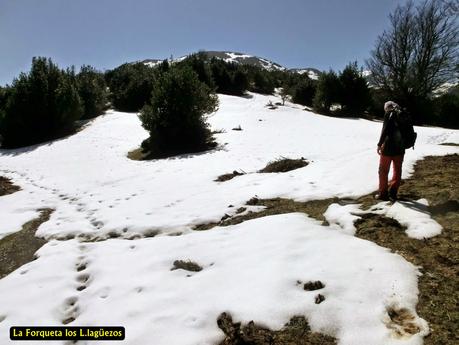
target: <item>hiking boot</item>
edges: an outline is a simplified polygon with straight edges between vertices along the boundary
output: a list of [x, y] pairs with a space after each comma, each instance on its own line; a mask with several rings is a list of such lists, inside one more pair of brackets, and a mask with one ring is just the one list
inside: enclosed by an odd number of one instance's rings
[[389, 189], [389, 196], [390, 200], [396, 201], [397, 199], [397, 193], [398, 191], [396, 189], [392, 188], [393, 189]]
[[385, 201], [389, 201], [389, 196], [387, 192], [381, 192], [383, 193], [379, 193], [374, 196], [375, 199], [378, 200]]

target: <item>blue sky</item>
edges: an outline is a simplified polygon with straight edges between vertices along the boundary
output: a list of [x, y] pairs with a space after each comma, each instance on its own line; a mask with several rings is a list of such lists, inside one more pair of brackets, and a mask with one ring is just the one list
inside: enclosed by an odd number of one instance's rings
[[311, 67], [340, 70], [349, 62], [355, 60], [363, 63], [368, 56], [378, 35], [387, 27], [389, 14], [402, 0], [212, 0], [5, 0], [0, 0], [0, 86], [9, 83], [22, 71], [29, 70], [32, 56], [49, 56], [62, 67], [73, 65], [89, 64], [101, 70], [113, 68], [123, 63], [142, 59], [176, 57], [200, 50], [225, 50], [243, 52], [268, 58], [287, 67]]

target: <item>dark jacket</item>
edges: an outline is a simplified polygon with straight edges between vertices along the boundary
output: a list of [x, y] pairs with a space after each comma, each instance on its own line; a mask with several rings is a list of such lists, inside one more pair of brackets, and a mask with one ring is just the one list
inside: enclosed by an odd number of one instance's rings
[[398, 114], [395, 110], [384, 114], [384, 121], [379, 141], [377, 146], [383, 146], [382, 150], [382, 154], [386, 156], [392, 156], [403, 155], [405, 152], [402, 136], [397, 122], [397, 118]]

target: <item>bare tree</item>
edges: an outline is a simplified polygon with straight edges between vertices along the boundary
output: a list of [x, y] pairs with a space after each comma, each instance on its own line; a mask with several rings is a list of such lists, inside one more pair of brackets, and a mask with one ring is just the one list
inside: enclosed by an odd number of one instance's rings
[[390, 28], [377, 38], [375, 48], [371, 53], [371, 57], [367, 62], [373, 84], [386, 92], [392, 97], [409, 104], [411, 100], [429, 97], [435, 89], [444, 83], [454, 78], [458, 63], [458, 55], [459, 34], [457, 12], [457, 1], [433, 0], [426, 0], [417, 6], [410, 0], [404, 5], [398, 6], [390, 16]]
[[444, 4], [446, 10], [450, 12], [453, 15], [459, 16], [459, 0], [442, 0]]

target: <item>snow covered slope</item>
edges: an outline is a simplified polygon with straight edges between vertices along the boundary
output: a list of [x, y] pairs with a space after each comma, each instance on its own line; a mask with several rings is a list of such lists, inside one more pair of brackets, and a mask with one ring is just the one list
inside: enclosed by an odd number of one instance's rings
[[263, 68], [269, 70], [286, 70], [286, 68], [278, 64], [267, 59], [251, 55], [235, 52], [208, 51], [204, 52], [210, 58], [214, 57], [219, 58], [227, 62], [251, 65]]
[[[0, 198], [0, 237], [18, 230], [24, 222], [35, 217], [37, 208], [50, 207], [56, 209], [49, 221], [41, 225], [36, 234], [51, 240], [38, 252], [39, 258], [0, 280], [0, 344], [5, 343], [10, 325], [59, 324], [65, 319], [76, 318], [70, 325], [124, 325], [127, 330], [126, 344], [215, 344], [223, 335], [215, 324], [219, 312], [230, 311], [236, 321], [255, 321], [277, 329], [295, 315], [306, 315], [314, 330], [335, 336], [341, 344], [420, 344], [429, 327], [416, 314], [418, 270], [402, 258], [369, 242], [354, 238], [349, 229], [349, 211], [329, 209], [328, 217], [347, 228], [344, 233], [335, 226], [325, 227], [299, 213], [262, 218], [235, 226], [199, 232], [192, 231], [193, 225], [221, 220], [255, 195], [261, 198], [286, 197], [298, 200], [363, 195], [376, 189], [378, 159], [375, 146], [382, 123], [358, 119], [337, 119], [313, 114], [291, 104], [273, 111], [265, 107], [269, 100], [278, 101], [276, 97], [253, 94], [251, 99], [220, 95], [220, 110], [209, 118], [212, 128], [224, 132], [216, 135], [220, 147], [212, 151], [144, 162], [129, 160], [125, 154], [137, 147], [147, 135], [135, 114], [111, 112], [94, 120], [88, 127], [71, 137], [20, 150], [0, 150], [0, 174], [10, 177], [23, 190]], [[434, 128], [418, 128], [417, 148], [406, 153], [404, 176], [409, 174], [415, 161], [423, 156], [456, 152], [458, 148], [438, 145], [443, 142], [459, 142], [459, 131]], [[395, 340], [386, 324], [388, 307], [408, 308], [421, 332], [405, 340]], [[304, 157], [311, 162], [307, 167], [281, 174], [261, 174], [256, 171], [280, 156], [294, 158]], [[296, 282], [323, 280], [326, 300], [318, 305], [314, 303], [314, 294], [306, 292]], [[179, 259], [197, 261], [203, 268], [202, 272], [171, 271], [172, 262]], [[248, 173], [225, 182], [213, 181], [220, 175], [241, 169]], [[242, 131], [231, 131], [240, 124]], [[97, 240], [82, 244], [83, 239]]]

